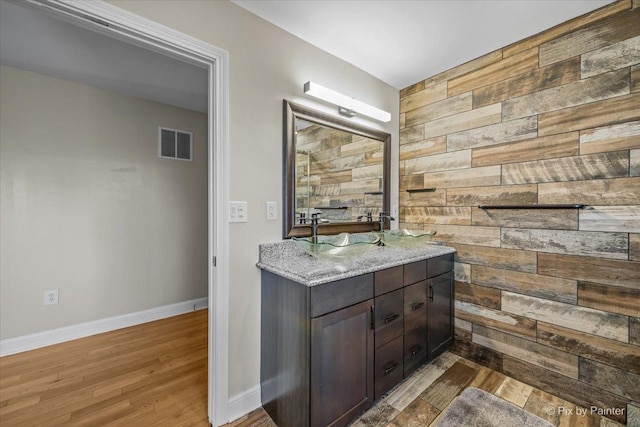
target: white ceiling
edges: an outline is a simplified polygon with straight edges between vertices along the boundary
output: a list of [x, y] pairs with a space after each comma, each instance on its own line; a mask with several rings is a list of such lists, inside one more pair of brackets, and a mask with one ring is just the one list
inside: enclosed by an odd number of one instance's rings
[[10, 2], [0, 0], [0, 63], [11, 66], [108, 90], [201, 112], [207, 112], [208, 90], [208, 71], [204, 69], [68, 23], [52, 17], [40, 11]]
[[612, 2], [610, 0], [369, 0], [231, 0], [236, 4], [308, 42], [356, 66], [394, 87], [401, 89], [426, 78], [478, 57]]

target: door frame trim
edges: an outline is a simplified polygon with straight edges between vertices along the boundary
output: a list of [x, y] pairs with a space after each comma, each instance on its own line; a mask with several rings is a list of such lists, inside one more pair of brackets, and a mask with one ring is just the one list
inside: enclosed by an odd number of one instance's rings
[[27, 0], [27, 4], [46, 10], [71, 23], [157, 52], [209, 70], [208, 99], [208, 299], [209, 314], [208, 325], [208, 412], [210, 424], [217, 426], [228, 423], [228, 329], [229, 271], [229, 231], [225, 213], [229, 198], [229, 111], [229, 54], [224, 50], [200, 40], [100, 0], [89, 1], [57, 0]]

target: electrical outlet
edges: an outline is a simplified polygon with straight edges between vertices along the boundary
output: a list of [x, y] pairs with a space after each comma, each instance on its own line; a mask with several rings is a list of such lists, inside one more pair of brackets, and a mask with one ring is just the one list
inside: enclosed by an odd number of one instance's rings
[[269, 202], [270, 201], [266, 202], [266, 219], [269, 220], [277, 220], [277, 202], [273, 201]]
[[392, 209], [391, 216], [397, 219], [399, 214], [398, 213], [398, 205], [394, 204], [392, 207]]
[[54, 289], [52, 290], [46, 290], [44, 293], [44, 305], [47, 305], [58, 304], [58, 289]]
[[229, 219], [228, 217], [229, 222], [248, 222], [248, 209], [246, 201], [230, 201], [229, 204]]

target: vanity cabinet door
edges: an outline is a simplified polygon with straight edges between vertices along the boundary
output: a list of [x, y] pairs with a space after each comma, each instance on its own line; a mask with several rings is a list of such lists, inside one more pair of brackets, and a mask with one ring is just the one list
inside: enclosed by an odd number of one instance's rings
[[428, 359], [432, 360], [447, 349], [453, 342], [453, 273], [451, 272], [432, 278], [428, 280], [427, 317], [427, 337]]
[[[310, 423], [311, 427], [322, 427], [327, 426], [338, 427], [345, 426], [356, 416], [370, 407], [374, 399], [374, 337], [371, 318], [373, 302], [369, 300], [311, 320], [311, 398]], [[293, 412], [297, 408], [290, 408]]]

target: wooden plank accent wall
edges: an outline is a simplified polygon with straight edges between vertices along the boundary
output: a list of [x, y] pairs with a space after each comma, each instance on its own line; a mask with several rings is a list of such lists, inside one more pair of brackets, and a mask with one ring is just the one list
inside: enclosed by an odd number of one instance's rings
[[[637, 1], [619, 0], [595, 11], [417, 83], [401, 91], [400, 152], [400, 227], [438, 231], [434, 239], [457, 249], [455, 264], [455, 341], [454, 352], [579, 405], [625, 409], [607, 417], [624, 424], [640, 416], [640, 220], [640, 9]], [[529, 209], [502, 210], [477, 208], [481, 205], [587, 204], [587, 209], [551, 210]], [[435, 187], [433, 193], [407, 193], [405, 189]]]

